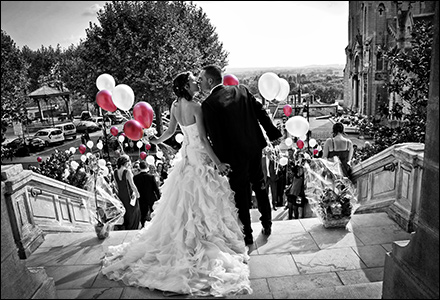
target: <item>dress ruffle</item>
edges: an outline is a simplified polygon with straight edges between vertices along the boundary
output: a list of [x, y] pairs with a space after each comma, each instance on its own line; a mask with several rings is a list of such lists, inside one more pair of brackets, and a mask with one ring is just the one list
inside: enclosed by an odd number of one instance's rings
[[[108, 252], [103, 260], [103, 274], [114, 280], [121, 280], [128, 285], [198, 296], [224, 296], [230, 294], [252, 293], [250, 286], [247, 247], [245, 247], [241, 223], [239, 223], [232, 190], [226, 178], [219, 175], [215, 169], [203, 158], [197, 154], [197, 149], [189, 149], [185, 147], [182, 151], [182, 159], [175, 163], [162, 187], [162, 196], [155, 204], [151, 222], [147, 222], [131, 242], [109, 247]], [[184, 152], [190, 150], [190, 157]], [[202, 165], [201, 160], [205, 160]]]

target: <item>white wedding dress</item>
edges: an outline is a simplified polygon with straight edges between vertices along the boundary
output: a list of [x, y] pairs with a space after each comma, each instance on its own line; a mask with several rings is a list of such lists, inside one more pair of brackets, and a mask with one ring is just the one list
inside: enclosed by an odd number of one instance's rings
[[242, 226], [239, 222], [232, 191], [226, 177], [221, 177], [214, 168], [200, 141], [196, 124], [181, 127], [185, 135], [180, 152], [181, 158], [176, 161], [161, 189], [163, 195], [155, 203], [151, 221], [128, 243], [110, 247], [103, 260], [102, 273], [112, 280], [122, 280], [126, 285], [144, 287], [182, 294], [189, 294], [199, 296], [224, 296], [230, 294], [238, 294], [253, 293], [250, 286], [247, 247], [245, 247]]

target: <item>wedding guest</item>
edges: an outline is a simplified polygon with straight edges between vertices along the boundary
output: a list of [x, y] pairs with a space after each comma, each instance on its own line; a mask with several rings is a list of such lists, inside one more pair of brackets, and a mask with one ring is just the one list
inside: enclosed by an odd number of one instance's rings
[[350, 178], [351, 174], [351, 168], [350, 163], [353, 157], [353, 145], [352, 141], [344, 136], [344, 124], [338, 122], [333, 125], [333, 137], [326, 140], [324, 145], [323, 152], [323, 158], [330, 159], [337, 156], [341, 162], [341, 166], [342, 170], [344, 176]]
[[139, 164], [140, 172], [132, 178], [140, 194], [140, 198], [138, 199], [141, 213], [141, 225], [143, 228], [146, 221], [150, 221], [151, 217], [150, 217], [153, 210], [153, 205], [160, 197], [160, 191], [158, 185], [154, 176], [148, 173], [148, 167], [146, 161], [141, 161]]
[[123, 155], [118, 158], [117, 164], [117, 168], [114, 172], [115, 180], [118, 192], [118, 197], [122, 202], [124, 206], [126, 211], [124, 215], [124, 221], [123, 226], [124, 230], [134, 230], [139, 229], [141, 214], [139, 206], [139, 202], [137, 200], [140, 196], [138, 190], [133, 181], [133, 175], [131, 169], [131, 163], [130, 159], [127, 155]]

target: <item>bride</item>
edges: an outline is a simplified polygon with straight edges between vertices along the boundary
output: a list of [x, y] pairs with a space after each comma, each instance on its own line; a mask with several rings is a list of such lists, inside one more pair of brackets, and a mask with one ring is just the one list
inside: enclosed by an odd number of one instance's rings
[[221, 163], [214, 153], [206, 136], [200, 104], [193, 101], [193, 95], [200, 90], [192, 72], [182, 72], [173, 80], [173, 89], [178, 98], [172, 105], [169, 128], [158, 138], [152, 138], [150, 142], [158, 144], [171, 137], [179, 124], [184, 134], [184, 139], [180, 152], [180, 160], [176, 161], [161, 189], [162, 197], [155, 203], [151, 221], [128, 243], [110, 247], [103, 260], [102, 273], [112, 280], [122, 280], [125, 284], [170, 292], [200, 296], [224, 296], [230, 294], [239, 294], [252, 293], [250, 286], [247, 247], [245, 246], [242, 225], [239, 221], [232, 191], [226, 178], [220, 175], [226, 175], [231, 170], [228, 164]]

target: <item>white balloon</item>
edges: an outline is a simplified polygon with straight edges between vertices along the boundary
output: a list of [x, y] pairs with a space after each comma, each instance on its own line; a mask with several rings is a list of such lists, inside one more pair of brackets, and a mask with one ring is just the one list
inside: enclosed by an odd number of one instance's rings
[[88, 148], [92, 149], [90, 148], [92, 148], [94, 144], [93, 141], [89, 140], [86, 144]]
[[119, 142], [123, 143], [122, 142], [124, 141], [125, 137], [124, 135], [120, 135], [118, 138]]
[[290, 147], [293, 143], [293, 140], [289, 137], [285, 139], [285, 142], [286, 146]]
[[282, 167], [283, 166], [287, 165], [288, 161], [287, 157], [281, 157], [279, 161], [279, 163]]
[[115, 87], [115, 81], [113, 77], [111, 75], [107, 74], [102, 74], [97, 78], [96, 83], [96, 85], [99, 91], [104, 90], [112, 91]]
[[307, 135], [305, 134], [301, 136], [300, 135], [299, 140], [305, 141], [307, 139]]
[[88, 152], [86, 155], [87, 158], [90, 158], [92, 155], [92, 153]]
[[180, 133], [178, 133], [175, 137], [175, 138], [178, 143], [182, 143], [184, 138], [184, 136]]
[[260, 93], [265, 99], [269, 100], [273, 100], [278, 94], [280, 90], [280, 82], [279, 78], [275, 73], [271, 72], [266, 72], [268, 73], [265, 73], [259, 78], [258, 83], [258, 88]]
[[314, 139], [310, 139], [309, 142], [310, 147], [315, 147], [317, 145], [317, 141]]
[[128, 111], [133, 105], [135, 96], [133, 90], [128, 85], [124, 84], [118, 84], [114, 89], [112, 95], [112, 99], [115, 106], [124, 111]]
[[279, 93], [276, 95], [275, 99], [279, 101], [285, 100], [289, 94], [290, 90], [290, 86], [286, 79], [282, 78], [279, 78], [280, 86]]
[[79, 164], [75, 161], [71, 161], [71, 167], [75, 170], [78, 168]]
[[103, 175], [106, 176], [109, 174], [109, 170], [107, 166], [105, 166], [101, 169], [103, 169]]
[[156, 155], [159, 159], [163, 157], [163, 152], [159, 151], [156, 153]]
[[98, 162], [99, 167], [103, 168], [104, 167], [106, 166], [106, 162], [105, 159], [99, 159]]
[[294, 136], [299, 137], [307, 133], [309, 129], [309, 123], [304, 117], [300, 116], [296, 116], [289, 118], [285, 124], [286, 129], [290, 134]]
[[103, 149], [103, 145], [100, 141], [99, 143], [96, 144], [98, 145], [96, 145], [99, 150], [102, 150]]
[[155, 160], [154, 156], [150, 155], [148, 155], [146, 159], [146, 162], [150, 165], [154, 165], [155, 161]]
[[76, 148], [74, 147], [70, 147], [69, 150], [73, 155], [76, 151]]
[[85, 162], [87, 159], [87, 157], [85, 155], [81, 155], [81, 161]]
[[143, 143], [142, 141], [138, 141], [136, 144], [137, 147], [140, 148], [142, 147]]

